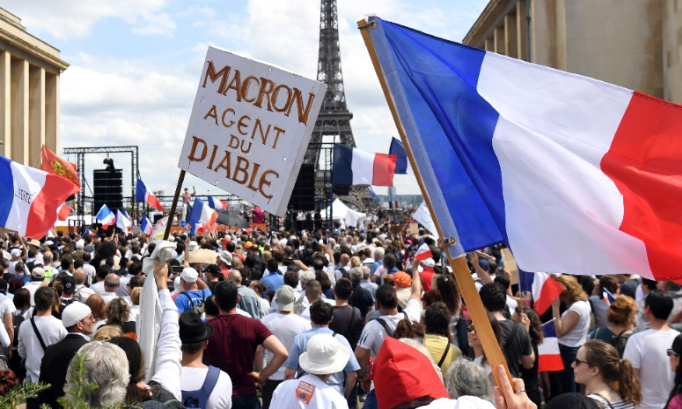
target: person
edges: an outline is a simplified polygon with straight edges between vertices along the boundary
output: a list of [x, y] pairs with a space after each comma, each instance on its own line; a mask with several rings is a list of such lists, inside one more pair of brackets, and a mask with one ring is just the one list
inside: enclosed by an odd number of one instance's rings
[[356, 345], [363, 325], [363, 321], [360, 310], [354, 306], [349, 305], [349, 300], [353, 294], [353, 284], [348, 278], [342, 278], [337, 281], [333, 291], [334, 293], [335, 304], [333, 308], [333, 318], [329, 326], [333, 331], [342, 335], [348, 340], [352, 350]]
[[[296, 335], [310, 330], [311, 326], [310, 322], [293, 313], [295, 297], [294, 290], [288, 285], [283, 285], [278, 288], [276, 294], [279, 301], [277, 313], [265, 315], [262, 319], [263, 324], [279, 339], [287, 350], [289, 350]], [[285, 366], [283, 365], [267, 379], [263, 386], [262, 396], [264, 409], [268, 409], [275, 389], [284, 381], [285, 371]], [[268, 362], [272, 359], [272, 354], [268, 350], [267, 355]]]
[[176, 305], [180, 314], [188, 310], [201, 310], [206, 299], [212, 295], [210, 290], [207, 288], [199, 289], [197, 282], [199, 277], [197, 270], [191, 267], [184, 267], [180, 275], [180, 280], [182, 291], [175, 300]]
[[196, 195], [196, 190], [194, 186], [193, 187], [193, 191], [191, 194], [186, 186], [184, 190], [185, 191], [181, 194], [182, 204], [182, 220], [187, 220], [188, 215], [189, 215], [191, 207], [191, 200], [192, 196]]
[[[468, 338], [469, 356], [473, 358], [473, 362], [483, 368], [487, 376], [489, 376], [491, 384], [493, 382], [492, 377], [492, 370], [483, 350], [483, 347], [476, 331], [475, 325], [473, 323], [467, 326]], [[499, 323], [497, 319], [488, 312], [488, 317], [496, 339], [499, 345], [501, 342], [501, 331]]]
[[609, 275], [605, 275], [600, 277], [594, 293], [589, 298], [590, 307], [594, 316], [594, 327], [597, 328], [607, 327], [609, 323], [607, 318], [609, 306], [604, 299], [604, 291], [608, 291], [614, 298], [617, 294], [618, 288], [616, 277]]
[[[524, 326], [528, 332], [531, 340], [531, 345], [536, 357], [539, 357], [539, 349], [538, 345], [543, 343], [544, 339], [544, 334], [540, 318], [536, 312], [528, 306], [518, 305], [512, 315], [512, 320]], [[532, 368], [529, 369], [523, 368], [520, 374], [524, 382], [526, 389], [526, 393], [531, 400], [539, 407], [541, 407], [542, 401], [542, 395], [540, 390], [538, 372], [539, 359], [536, 359]]]
[[104, 291], [101, 295], [103, 300], [104, 300], [105, 304], [109, 304], [113, 300], [119, 297], [116, 293], [120, 286], [120, 278], [116, 273], [111, 273], [106, 276], [104, 283]]
[[55, 293], [51, 288], [45, 287], [39, 287], [35, 293], [35, 307], [36, 315], [28, 319], [24, 320], [19, 328], [18, 352], [20, 357], [26, 360], [27, 381], [38, 382], [40, 378], [40, 367], [44, 352], [47, 347], [60, 341], [67, 335], [67, 331], [60, 320], [56, 318], [52, 315], [52, 309], [55, 298]]
[[332, 386], [327, 383], [331, 376], [339, 372], [345, 367], [351, 355], [350, 348], [342, 343], [335, 337], [330, 334], [320, 333], [311, 337], [307, 343], [305, 352], [300, 355], [299, 363], [305, 374], [301, 378], [288, 380], [280, 384], [274, 392], [271, 407], [276, 408], [299, 408], [303, 409], [312, 408], [348, 409], [347, 400]]
[[452, 362], [462, 356], [461, 350], [452, 344], [451, 336], [449, 330], [450, 315], [447, 306], [441, 302], [437, 302], [430, 305], [425, 311], [424, 322], [426, 329], [424, 344], [431, 356], [441, 369], [442, 373], [445, 373]]
[[682, 334], [675, 337], [670, 348], [666, 351], [669, 358], [671, 369], [674, 376], [674, 385], [670, 393], [664, 409], [682, 409], [682, 367], [680, 364], [680, 356], [682, 356]]
[[[270, 311], [270, 302], [267, 297], [267, 293], [270, 292], [265, 284], [258, 280], [253, 280], [249, 283], [249, 287], [258, 295], [258, 301], [259, 301], [263, 316], [267, 315]], [[276, 294], [276, 290], [272, 292]]]
[[633, 368], [629, 360], [620, 358], [616, 349], [611, 345], [599, 340], [591, 340], [584, 343], [579, 349], [575, 360], [571, 366], [574, 371], [576, 383], [585, 385], [587, 395], [604, 407], [619, 409], [635, 409], [641, 400], [639, 380], [634, 374]]
[[651, 409], [663, 407], [674, 384], [674, 378], [669, 368], [669, 360], [666, 355], [666, 350], [670, 348], [674, 340], [680, 333], [671, 329], [667, 323], [668, 317], [673, 308], [673, 301], [669, 293], [658, 290], [651, 290], [645, 300], [644, 313], [650, 324], [650, 329], [631, 335], [626, 345], [623, 357], [631, 362], [636, 376], [640, 379], [642, 399], [639, 409]]
[[484, 400], [490, 400], [492, 393], [489, 378], [484, 369], [478, 365], [467, 359], [456, 359], [449, 367], [445, 373], [444, 379], [450, 399], [456, 399], [462, 396], [474, 396]]
[[240, 308], [250, 314], [252, 318], [260, 319], [263, 315], [258, 296], [252, 289], [242, 284], [242, 275], [238, 270], [232, 269], [227, 280], [233, 282], [238, 289], [239, 301], [239, 308]]
[[30, 279], [31, 281], [25, 284], [23, 288], [27, 289], [31, 295], [31, 306], [35, 305], [34, 299], [34, 295], [37, 289], [43, 285], [45, 275], [44, 274], [44, 270], [42, 266], [35, 266], [31, 273]]
[[[563, 275], [554, 277], [565, 289], [552, 305], [552, 311], [554, 327], [558, 340], [561, 355], [565, 370], [559, 372], [559, 393], [572, 392], [579, 392], [579, 388], [576, 384], [571, 366], [581, 345], [585, 343], [589, 329], [591, 317], [591, 311], [587, 296], [575, 277], [567, 275]], [[560, 306], [561, 301], [567, 306], [567, 310], [561, 313]]]
[[633, 334], [634, 324], [638, 310], [635, 300], [630, 297], [619, 294], [614, 301], [608, 308], [606, 314], [607, 323], [611, 324], [607, 327], [598, 327], [592, 335], [592, 339], [598, 339], [610, 344], [616, 348], [620, 356], [622, 356], [626, 344], [629, 337]]
[[180, 384], [182, 391], [182, 402], [186, 407], [193, 403], [205, 409], [230, 409], [232, 405], [232, 384], [229, 375], [218, 368], [202, 364], [203, 353], [214, 331], [212, 327], [204, 323], [199, 315], [190, 310], [183, 312], [180, 316], [179, 321], [182, 358], [181, 379]]
[[[288, 356], [287, 350], [271, 331], [257, 319], [245, 317], [237, 313], [237, 307], [239, 300], [238, 287], [231, 281], [227, 280], [219, 283], [216, 287], [215, 300], [220, 312], [219, 316], [206, 323], [214, 328], [214, 333], [205, 351], [206, 363], [216, 366], [230, 375], [233, 385], [232, 407], [236, 409], [246, 408], [251, 409], [261, 407], [256, 392], [256, 385], [261, 386], [284, 362]], [[261, 371], [253, 371], [253, 367], [256, 350], [258, 345], [262, 346], [273, 354], [273, 357]], [[231, 351], [227, 355], [224, 351]]]
[[59, 397], [64, 396], [63, 387], [66, 381], [66, 373], [70, 362], [80, 348], [90, 341], [90, 335], [93, 331], [94, 318], [90, 309], [86, 304], [75, 302], [66, 307], [62, 313], [62, 323], [69, 333], [60, 341], [45, 348], [45, 354], [42, 360], [39, 381], [50, 385], [49, 388], [39, 393], [37, 400], [37, 405], [46, 404], [54, 409], [60, 407], [57, 401]]

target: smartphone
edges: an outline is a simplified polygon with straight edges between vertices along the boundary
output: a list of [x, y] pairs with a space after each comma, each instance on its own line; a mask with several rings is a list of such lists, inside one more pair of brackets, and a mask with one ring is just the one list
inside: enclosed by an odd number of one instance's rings
[[171, 271], [173, 276], [174, 275], [179, 274], [183, 271], [184, 267], [182, 266], [172, 266]]

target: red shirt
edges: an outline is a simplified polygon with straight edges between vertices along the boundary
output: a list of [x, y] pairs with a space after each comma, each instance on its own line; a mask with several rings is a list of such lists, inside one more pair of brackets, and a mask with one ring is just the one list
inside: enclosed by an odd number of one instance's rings
[[422, 272], [418, 273], [424, 282], [423, 287], [424, 287], [424, 291], [428, 291], [432, 289], [431, 283], [432, 279], [432, 278], [435, 274], [435, 270], [432, 268], [424, 267]]
[[265, 325], [259, 320], [236, 314], [222, 315], [207, 322], [215, 331], [205, 351], [205, 357], [207, 364], [215, 366], [226, 372], [231, 377], [233, 388], [232, 395], [245, 395], [256, 394], [255, 380], [247, 374], [252, 372], [256, 347], [264, 342], [272, 334]]

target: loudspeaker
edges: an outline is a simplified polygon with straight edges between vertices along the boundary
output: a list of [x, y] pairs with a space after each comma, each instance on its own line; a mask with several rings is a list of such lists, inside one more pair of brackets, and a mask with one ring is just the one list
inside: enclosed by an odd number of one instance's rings
[[289, 203], [288, 209], [301, 210], [307, 211], [315, 209], [315, 165], [309, 164], [303, 164], [298, 175]]
[[104, 203], [114, 212], [118, 209], [123, 207], [122, 182], [122, 169], [105, 170], [93, 170], [94, 184], [94, 207], [93, 212], [97, 213]]

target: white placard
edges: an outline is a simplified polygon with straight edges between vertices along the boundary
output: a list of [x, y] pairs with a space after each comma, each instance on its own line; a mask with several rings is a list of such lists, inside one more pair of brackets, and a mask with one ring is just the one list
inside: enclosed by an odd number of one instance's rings
[[326, 85], [260, 62], [245, 58], [216, 47], [209, 47], [192, 111], [178, 166], [188, 172], [276, 215], [284, 215], [326, 91]]

